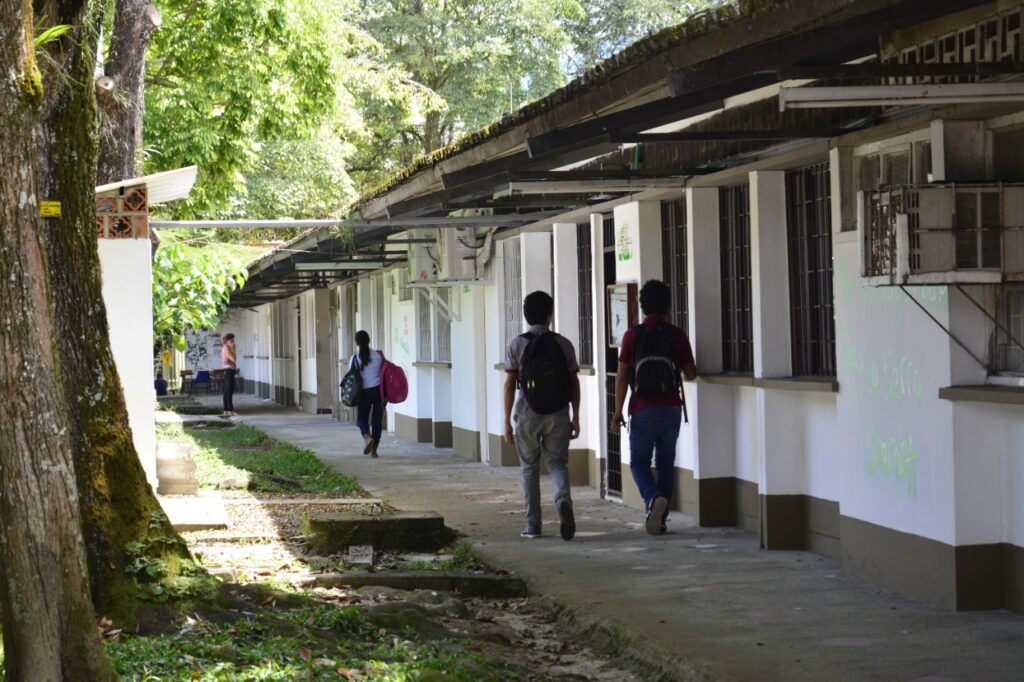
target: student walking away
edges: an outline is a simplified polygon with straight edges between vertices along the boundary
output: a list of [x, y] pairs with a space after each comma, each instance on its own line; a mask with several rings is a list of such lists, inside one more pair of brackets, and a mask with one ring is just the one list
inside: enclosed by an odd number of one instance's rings
[[384, 363], [384, 355], [378, 350], [370, 350], [370, 336], [366, 331], [360, 330], [355, 334], [355, 341], [359, 351], [351, 357], [349, 368], [358, 368], [361, 376], [361, 388], [357, 410], [357, 423], [365, 442], [363, 454], [376, 458], [382, 432], [384, 406], [381, 391], [381, 376]]
[[[692, 382], [697, 373], [690, 343], [684, 331], [668, 323], [665, 318], [671, 303], [671, 294], [667, 284], [657, 280], [649, 280], [640, 290], [640, 305], [645, 317], [642, 323], [626, 331], [621, 345], [617, 371], [615, 412], [612, 418], [611, 431], [616, 434], [624, 423], [622, 415], [627, 385], [631, 391], [628, 413], [630, 417], [629, 432], [631, 472], [645, 503], [647, 515], [645, 526], [650, 535], [665, 533], [669, 503], [673, 495], [676, 445], [685, 408], [681, 375]], [[654, 460], [655, 476], [651, 473], [652, 455]]]
[[233, 405], [233, 397], [235, 381], [237, 370], [237, 359], [235, 337], [233, 333], [223, 334], [221, 352], [222, 366], [224, 370], [223, 399], [224, 415], [229, 416], [236, 416]]
[[563, 540], [569, 541], [576, 535], [567, 465], [570, 440], [578, 437], [580, 431], [579, 414], [580, 401], [579, 368], [572, 343], [550, 330], [553, 314], [553, 301], [550, 295], [542, 291], [535, 291], [524, 299], [524, 316], [529, 325], [528, 331], [512, 340], [506, 351], [506, 379], [504, 390], [505, 442], [516, 445], [520, 459], [526, 508], [526, 525], [520, 536], [533, 539], [541, 536], [542, 518], [540, 499], [539, 467], [542, 454], [549, 471], [560, 521], [560, 534]]

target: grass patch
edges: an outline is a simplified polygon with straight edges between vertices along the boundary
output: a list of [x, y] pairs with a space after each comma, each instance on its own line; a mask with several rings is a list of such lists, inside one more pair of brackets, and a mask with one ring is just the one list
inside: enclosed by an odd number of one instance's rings
[[[256, 490], [271, 492], [297, 492], [346, 494], [361, 491], [355, 479], [335, 471], [321, 461], [310, 451], [271, 438], [261, 431], [243, 423], [228, 429], [188, 429], [176, 424], [159, 424], [158, 439], [191, 441], [194, 445], [192, 457], [196, 464], [196, 476], [202, 488], [216, 488], [219, 482], [229, 478], [253, 480]], [[268, 475], [294, 480], [301, 486], [298, 490], [271, 479]]]
[[444, 642], [414, 642], [386, 634], [367, 623], [357, 607], [326, 605], [262, 615], [228, 624], [194, 622], [175, 634], [144, 637], [123, 636], [107, 643], [107, 650], [117, 670], [126, 682], [160, 682], [174, 680], [198, 680], [203, 682], [288, 681], [300, 679], [321, 680], [344, 680], [348, 671], [357, 672], [359, 680], [392, 681], [414, 680], [425, 670], [440, 671], [457, 680], [504, 680], [520, 678], [523, 672]]

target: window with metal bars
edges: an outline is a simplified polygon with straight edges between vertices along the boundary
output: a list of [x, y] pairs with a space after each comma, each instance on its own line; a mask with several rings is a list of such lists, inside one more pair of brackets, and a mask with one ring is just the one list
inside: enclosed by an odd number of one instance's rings
[[687, 241], [686, 206], [684, 198], [662, 202], [662, 237], [663, 279], [671, 291], [671, 305], [668, 316], [669, 322], [687, 331], [688, 327]]
[[[451, 351], [451, 322], [448, 316], [442, 312], [441, 308], [439, 305], [434, 314], [435, 322], [436, 342], [435, 349], [434, 360], [438, 362], [451, 362], [452, 358]], [[444, 305], [449, 305], [451, 300], [451, 290], [445, 286], [436, 290], [439, 299]]]
[[833, 270], [831, 232], [830, 180], [828, 162], [786, 172], [786, 185], [789, 268], [792, 366], [793, 376], [820, 376], [831, 377], [836, 375], [835, 325], [833, 307]]
[[433, 353], [431, 327], [431, 307], [429, 302], [423, 294], [418, 294], [415, 299], [417, 323], [417, 361], [428, 362], [433, 361]]
[[602, 214], [603, 242], [603, 249], [614, 248], [615, 244], [615, 227], [614, 214], [612, 213]]
[[1024, 375], [1024, 349], [1021, 345], [1024, 341], [1024, 287], [1018, 285], [1002, 288], [997, 292], [996, 317], [999, 323], [994, 336], [994, 345], [991, 357], [991, 369], [993, 373], [1015, 375], [1019, 376]]
[[578, 350], [580, 366], [592, 366], [594, 362], [593, 314], [594, 306], [593, 283], [593, 253], [591, 229], [590, 223], [579, 223], [577, 227], [577, 247], [578, 281], [579, 346]]
[[752, 311], [749, 194], [749, 183], [719, 189], [722, 325], [723, 371], [750, 374], [753, 370], [753, 334]]
[[504, 343], [506, 348], [511, 340], [522, 333], [523, 307], [521, 277], [520, 244], [518, 237], [503, 241], [504, 305]]

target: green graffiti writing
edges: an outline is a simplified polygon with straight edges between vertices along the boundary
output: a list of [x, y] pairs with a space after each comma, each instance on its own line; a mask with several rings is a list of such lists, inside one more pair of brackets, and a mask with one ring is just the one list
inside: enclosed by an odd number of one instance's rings
[[409, 346], [408, 342], [401, 333], [399, 329], [396, 326], [393, 330], [393, 335], [392, 340], [403, 352], [406, 358], [412, 357], [411, 347]]
[[893, 438], [886, 439], [879, 435], [875, 429], [870, 428], [867, 435], [868, 461], [868, 472], [872, 475], [876, 474], [889, 477], [900, 483], [905, 484], [907, 493], [910, 498], [916, 499], [917, 491], [917, 463], [920, 457], [914, 446], [912, 433], [901, 439]]

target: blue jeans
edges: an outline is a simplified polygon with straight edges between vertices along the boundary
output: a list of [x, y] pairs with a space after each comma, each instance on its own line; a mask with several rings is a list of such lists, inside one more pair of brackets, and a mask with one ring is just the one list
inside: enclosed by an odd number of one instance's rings
[[376, 443], [380, 442], [384, 409], [379, 386], [361, 390], [357, 412], [357, 424], [362, 435], [370, 435]]
[[521, 417], [517, 419], [515, 427], [515, 441], [519, 455], [523, 481], [527, 528], [535, 531], [541, 528], [542, 516], [540, 500], [540, 462], [543, 457], [550, 473], [552, 488], [556, 507], [564, 499], [571, 499], [569, 479], [567, 467], [571, 425], [567, 414]]
[[[673, 495], [675, 474], [674, 467], [676, 448], [682, 417], [680, 408], [666, 405], [645, 408], [632, 415], [629, 428], [630, 458], [630, 467], [634, 480], [645, 503], [649, 505], [653, 499], [660, 496], [670, 501]], [[651, 473], [652, 455], [654, 460], [655, 476]]]

